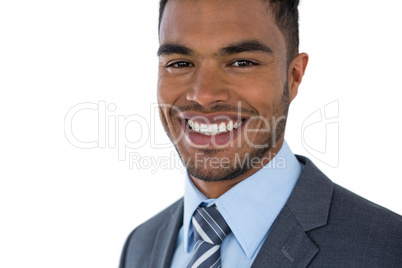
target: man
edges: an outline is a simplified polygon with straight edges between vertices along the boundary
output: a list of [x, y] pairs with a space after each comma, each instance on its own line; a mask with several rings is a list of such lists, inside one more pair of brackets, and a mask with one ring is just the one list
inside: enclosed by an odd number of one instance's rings
[[308, 54], [298, 52], [298, 1], [284, 0], [162, 0], [160, 11], [160, 33], [158, 95], [162, 123], [188, 171], [185, 197], [131, 232], [123, 250], [120, 267], [357, 267], [402, 267], [402, 217], [358, 196], [333, 183], [305, 157], [293, 155], [284, 138], [288, 106], [296, 96], [308, 62]]

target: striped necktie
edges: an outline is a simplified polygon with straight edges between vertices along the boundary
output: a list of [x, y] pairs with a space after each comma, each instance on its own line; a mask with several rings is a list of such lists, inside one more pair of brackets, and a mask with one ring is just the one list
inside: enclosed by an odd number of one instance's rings
[[220, 245], [222, 244], [223, 240], [231, 231], [224, 219], [215, 206], [210, 207], [199, 207], [195, 212], [192, 219], [194, 230], [195, 243], [192, 255], [189, 262], [185, 268], [217, 268], [221, 267], [220, 250]]

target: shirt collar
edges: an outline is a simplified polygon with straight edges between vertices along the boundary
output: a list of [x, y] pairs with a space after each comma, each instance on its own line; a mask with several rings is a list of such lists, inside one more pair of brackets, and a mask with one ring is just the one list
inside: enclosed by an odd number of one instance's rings
[[191, 220], [193, 213], [202, 202], [209, 204], [215, 203], [243, 250], [248, 259], [255, 254], [257, 249], [262, 242], [268, 231], [285, 204], [293, 189], [301, 172], [302, 168], [300, 164], [290, 149], [286, 142], [284, 142], [281, 149], [273, 159], [265, 166], [257, 172], [236, 185], [217, 199], [209, 199], [196, 188], [189, 177], [187, 176], [185, 187], [183, 224], [184, 244], [185, 249], [188, 253], [192, 250], [189, 246], [194, 238]]

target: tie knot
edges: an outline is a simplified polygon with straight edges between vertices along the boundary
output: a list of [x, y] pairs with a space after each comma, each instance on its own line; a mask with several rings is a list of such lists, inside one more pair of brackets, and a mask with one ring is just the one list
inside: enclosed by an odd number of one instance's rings
[[215, 205], [211, 207], [199, 207], [195, 212], [193, 216], [192, 221], [194, 228], [195, 241], [201, 240], [214, 245], [221, 245], [224, 239], [231, 231], [225, 220], [219, 212]]

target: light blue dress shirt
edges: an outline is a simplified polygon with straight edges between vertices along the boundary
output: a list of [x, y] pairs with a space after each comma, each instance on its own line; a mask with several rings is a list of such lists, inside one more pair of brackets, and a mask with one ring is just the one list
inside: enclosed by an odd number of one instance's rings
[[289, 148], [288, 144], [284, 142], [283, 146], [275, 157], [263, 168], [251, 176], [236, 185], [217, 199], [208, 199], [196, 188], [187, 175], [185, 186], [183, 225], [179, 231], [176, 247], [171, 266], [173, 268], [184, 268], [189, 260], [195, 243], [193, 227], [191, 221], [192, 215], [201, 203], [205, 203], [209, 206], [215, 204], [232, 231], [224, 240], [221, 246], [221, 262], [223, 268], [241, 268], [251, 267], [273, 223], [284, 206], [292, 191], [298, 179], [303, 168]]

